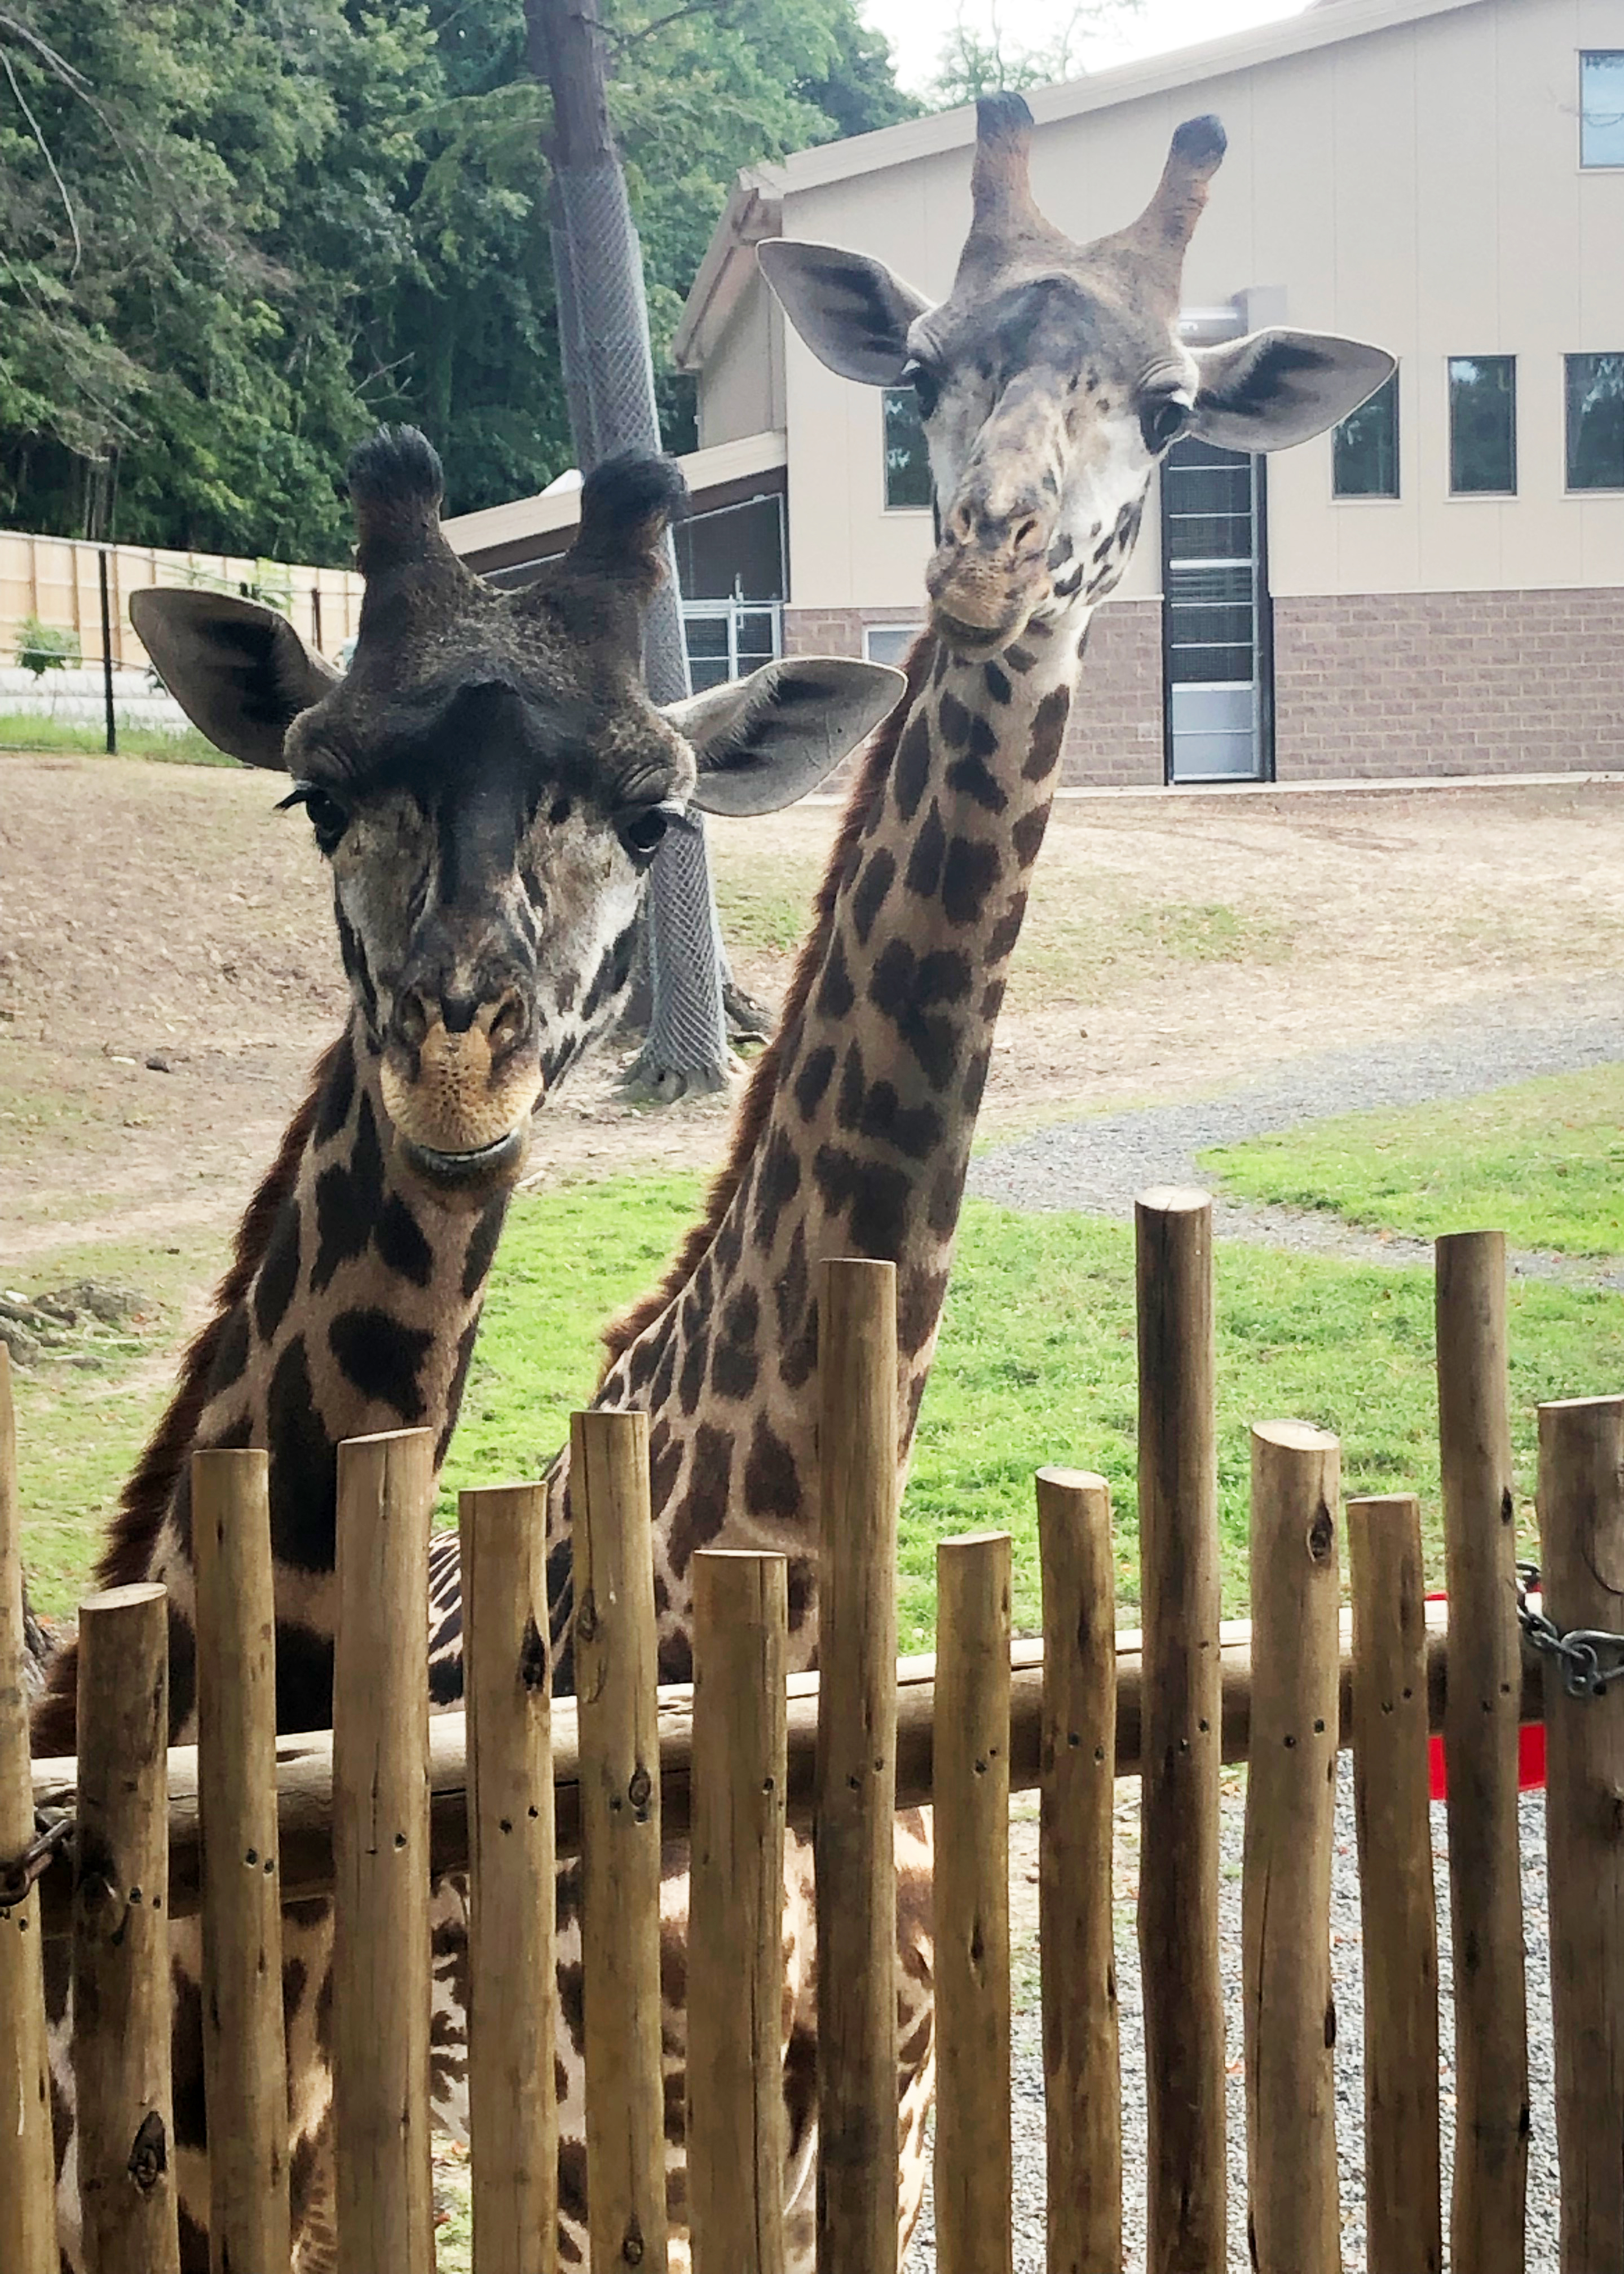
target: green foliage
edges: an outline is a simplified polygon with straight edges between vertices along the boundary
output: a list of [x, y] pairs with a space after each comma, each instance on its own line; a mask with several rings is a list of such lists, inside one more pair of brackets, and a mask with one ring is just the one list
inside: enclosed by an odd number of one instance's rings
[[1332, 1211], [1355, 1224], [1426, 1238], [1489, 1224], [1505, 1229], [1513, 1246], [1595, 1256], [1624, 1254], [1624, 1065], [1605, 1065], [1529, 1082], [1462, 1100], [1325, 1121], [1206, 1153], [1201, 1162], [1231, 1193], [1253, 1200]]
[[[19, 0], [0, 15], [0, 519], [41, 530], [330, 562], [347, 559], [349, 521], [334, 481], [352, 443], [379, 418], [415, 419], [445, 456], [451, 510], [470, 510], [542, 487], [571, 462], [547, 239], [546, 94], [527, 69], [523, 0]], [[886, 124], [916, 108], [894, 87], [884, 42], [860, 24], [853, 0], [606, 0], [612, 109], [643, 237], [657, 355], [660, 355], [736, 170], [808, 142]], [[693, 440], [685, 381], [661, 382], [677, 448]]]
[[81, 646], [79, 634], [70, 628], [49, 625], [32, 615], [22, 620], [15, 651], [17, 663], [40, 679], [47, 671], [61, 669], [81, 659]]

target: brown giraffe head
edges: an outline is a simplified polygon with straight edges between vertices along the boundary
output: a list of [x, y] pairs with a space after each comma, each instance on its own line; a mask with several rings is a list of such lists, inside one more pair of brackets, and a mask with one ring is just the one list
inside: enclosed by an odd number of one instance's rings
[[641, 673], [643, 607], [663, 576], [665, 532], [684, 488], [669, 461], [629, 456], [600, 465], [583, 484], [579, 535], [568, 553], [516, 593], [489, 586], [455, 556], [440, 529], [441, 467], [425, 439], [411, 429], [383, 433], [357, 453], [349, 471], [365, 590], [353, 665], [342, 675], [305, 648], [289, 622], [268, 607], [199, 591], [150, 591], [132, 597], [135, 627], [171, 692], [209, 740], [247, 764], [287, 772], [331, 869], [343, 958], [366, 1035], [380, 1056], [382, 1099], [416, 1171], [432, 1185], [482, 1193], [519, 1172], [530, 1112], [624, 1001], [645, 877], [671, 815], [691, 802], [713, 811], [760, 814], [801, 796], [886, 712], [902, 683], [898, 674], [849, 660], [794, 659], [661, 711], [647, 697]]
[[1094, 602], [1115, 586], [1133, 546], [1152, 471], [1181, 434], [1252, 453], [1305, 440], [1355, 410], [1395, 367], [1385, 350], [1343, 340], [1277, 328], [1192, 353], [1177, 334], [1183, 257], [1226, 146], [1218, 120], [1202, 117], [1177, 128], [1160, 184], [1144, 213], [1129, 228], [1079, 247], [1039, 213], [1027, 185], [1032, 116], [1020, 95], [1006, 93], [981, 101], [972, 184], [974, 216], [950, 297], [935, 305], [875, 260], [831, 247], [771, 239], [757, 249], [763, 271], [802, 339], [831, 370], [863, 384], [915, 388], [928, 440], [939, 516], [939, 543], [927, 576], [935, 629], [959, 652], [989, 652], [1017, 638], [1028, 623], [1079, 598]]

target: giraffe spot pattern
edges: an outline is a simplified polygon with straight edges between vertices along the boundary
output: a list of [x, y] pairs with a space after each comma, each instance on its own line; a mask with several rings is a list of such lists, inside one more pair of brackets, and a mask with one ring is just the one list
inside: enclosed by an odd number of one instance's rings
[[802, 1119], [809, 1122], [816, 1113], [827, 1090], [834, 1067], [836, 1053], [831, 1045], [821, 1044], [809, 1053], [798, 1069], [793, 1086], [793, 1094]]
[[364, 1093], [357, 1119], [356, 1135], [348, 1163], [332, 1164], [317, 1178], [315, 1191], [319, 1253], [310, 1279], [311, 1292], [320, 1293], [327, 1286], [341, 1264], [364, 1253], [382, 1207], [384, 1178], [382, 1154], [370, 1099]]
[[[906, 824], [912, 823], [929, 782], [933, 758], [929, 724], [922, 708], [917, 710], [900, 737], [893, 769], [893, 792], [898, 817]], [[937, 660], [937, 675], [945, 668], [945, 650], [940, 650]]]
[[936, 1006], [960, 1002], [971, 985], [968, 959], [956, 950], [933, 950], [920, 958], [905, 940], [891, 941], [876, 964], [869, 988], [869, 1000], [891, 1020], [921, 1065], [933, 1088], [945, 1088], [958, 1064], [958, 1035], [955, 1021]]
[[814, 1162], [814, 1177], [831, 1215], [846, 1214], [849, 1240], [860, 1254], [883, 1260], [893, 1259], [899, 1249], [906, 1227], [911, 1180], [906, 1171], [868, 1160], [846, 1148], [825, 1145], [819, 1148]]
[[779, 1216], [798, 1194], [801, 1181], [801, 1165], [783, 1131], [774, 1128], [764, 1150], [756, 1179], [755, 1197], [754, 1237], [756, 1246], [763, 1253], [771, 1249], [776, 1241]]
[[853, 921], [859, 944], [866, 947], [875, 922], [896, 878], [897, 866], [893, 854], [883, 846], [869, 855], [853, 896]]
[[940, 887], [944, 861], [947, 846], [946, 835], [935, 799], [915, 840], [905, 874], [905, 886], [911, 893], [926, 898], [935, 898]]
[[1041, 701], [1034, 714], [1028, 754], [1022, 768], [1024, 778], [1034, 782], [1047, 779], [1058, 764], [1071, 697], [1069, 689], [1061, 686], [1051, 690]]
[[966, 926], [981, 922], [987, 898], [1001, 872], [1001, 860], [997, 846], [989, 841], [956, 837], [948, 847], [942, 887], [942, 906], [949, 922], [955, 926]]
[[1035, 860], [1041, 845], [1049, 817], [1049, 807], [1045, 804], [1023, 816], [1014, 825], [1011, 832], [1011, 843], [1018, 861], [1022, 868], [1029, 867]]
[[504, 1192], [487, 1202], [471, 1231], [465, 1254], [461, 1291], [463, 1300], [471, 1300], [489, 1275], [505, 1220], [509, 1199]]
[[835, 1020], [842, 1019], [848, 1015], [855, 1002], [855, 991], [847, 968], [843, 941], [838, 930], [832, 937], [819, 985], [816, 1000], [816, 1010], [819, 1016]]
[[469, 1321], [459, 1339], [446, 1399], [445, 1418], [436, 1443], [435, 1467], [437, 1471], [443, 1465], [458, 1417], [480, 1322], [480, 1314], [477, 1312]]
[[723, 1312], [722, 1330], [711, 1352], [711, 1389], [716, 1395], [726, 1399], [742, 1399], [750, 1396], [756, 1388], [759, 1367], [755, 1344], [759, 1323], [759, 1299], [754, 1287], [748, 1284], [738, 1290], [726, 1304]]
[[[209, 1401], [239, 1380], [246, 1368], [252, 1344], [248, 1305], [245, 1299], [232, 1308], [220, 1328], [213, 1364], [210, 1370], [206, 1395]], [[297, 1245], [294, 1253], [294, 1270], [297, 1277]]]
[[335, 1562], [335, 1453], [315, 1407], [304, 1337], [297, 1334], [289, 1341], [274, 1370], [267, 1397], [267, 1427], [274, 1450], [269, 1474], [269, 1500], [273, 1549], [277, 1561], [300, 1571], [331, 1570]]
[[399, 1193], [392, 1193], [385, 1202], [373, 1238], [380, 1258], [387, 1269], [419, 1288], [427, 1288], [433, 1275], [434, 1253], [410, 1209]]
[[752, 1516], [788, 1521], [801, 1514], [802, 1497], [793, 1457], [788, 1445], [774, 1433], [764, 1415], [757, 1415], [746, 1461], [743, 1481], [746, 1508]]
[[277, 1620], [275, 1638], [276, 1725], [279, 1735], [331, 1728], [334, 1666], [334, 1639], [296, 1620]]
[[367, 1399], [389, 1405], [409, 1427], [421, 1420], [427, 1408], [418, 1380], [419, 1370], [435, 1338], [430, 1330], [410, 1328], [378, 1306], [362, 1306], [340, 1312], [329, 1323], [328, 1347], [348, 1382]]
[[963, 749], [969, 740], [971, 715], [966, 704], [949, 689], [939, 697], [938, 721], [943, 738], [950, 748]]
[[348, 1121], [353, 1101], [356, 1078], [356, 1067], [353, 1050], [347, 1037], [335, 1054], [327, 1080], [319, 1100], [312, 1141], [318, 1147], [337, 1135]]
[[971, 798], [985, 810], [994, 815], [1002, 814], [1009, 804], [1008, 794], [994, 776], [981, 754], [971, 753], [959, 759], [948, 769], [946, 779], [949, 787]]
[[280, 1208], [253, 1291], [254, 1323], [262, 1343], [271, 1343], [280, 1327], [297, 1284], [301, 1260], [301, 1218], [297, 1199], [291, 1193]]
[[984, 682], [989, 694], [994, 701], [1001, 704], [1007, 704], [1012, 698], [1012, 687], [1009, 677], [996, 663], [989, 661], [983, 667]]

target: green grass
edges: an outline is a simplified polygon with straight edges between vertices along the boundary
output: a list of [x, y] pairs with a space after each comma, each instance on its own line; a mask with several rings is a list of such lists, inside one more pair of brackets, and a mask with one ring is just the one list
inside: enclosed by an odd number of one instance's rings
[[1424, 1237], [1485, 1225], [1503, 1227], [1512, 1246], [1590, 1256], [1624, 1254], [1624, 1065], [1539, 1079], [1468, 1099], [1320, 1122], [1203, 1154], [1201, 1164], [1237, 1197], [1330, 1210], [1350, 1223]]
[[[105, 729], [100, 723], [75, 720], [56, 720], [27, 713], [0, 713], [0, 752], [34, 753], [77, 752], [96, 755], [105, 754]], [[237, 762], [216, 749], [192, 727], [173, 734], [154, 727], [120, 724], [117, 731], [118, 754], [177, 764], [231, 767]]]
[[[1032, 1472], [1049, 1461], [1101, 1470], [1113, 1486], [1124, 1600], [1136, 1595], [1135, 1388], [1132, 1235], [1126, 1227], [1077, 1215], [1026, 1216], [972, 1201], [967, 1206], [938, 1357], [924, 1405], [901, 1525], [900, 1638], [905, 1650], [929, 1647], [933, 1635], [935, 1542], [966, 1527], [1006, 1526], [1015, 1537], [1016, 1622], [1031, 1630], [1039, 1615]], [[1226, 1608], [1244, 1608], [1249, 1423], [1287, 1413], [1338, 1431], [1348, 1491], [1417, 1490], [1423, 1497], [1432, 1569], [1438, 1570], [1438, 1472], [1430, 1276], [1225, 1244], [1218, 1261], [1218, 1430]], [[537, 1475], [567, 1434], [568, 1415], [596, 1382], [598, 1326], [651, 1280], [689, 1220], [701, 1188], [694, 1177], [619, 1178], [522, 1200], [504, 1240], [442, 1495], [442, 1518], [461, 1487]], [[18, 1379], [19, 1434], [30, 1557], [43, 1608], [64, 1609], [81, 1587], [97, 1530], [161, 1401], [167, 1375], [112, 1354], [92, 1373], [70, 1373], [57, 1360]], [[1512, 1389], [1520, 1483], [1531, 1492], [1537, 1402], [1624, 1388], [1624, 1298], [1520, 1281], [1511, 1290]], [[97, 1271], [152, 1285], [173, 1327], [173, 1298], [157, 1264], [125, 1251]], [[53, 1284], [86, 1267], [53, 1263]], [[196, 1259], [169, 1260], [169, 1272], [198, 1271]]]

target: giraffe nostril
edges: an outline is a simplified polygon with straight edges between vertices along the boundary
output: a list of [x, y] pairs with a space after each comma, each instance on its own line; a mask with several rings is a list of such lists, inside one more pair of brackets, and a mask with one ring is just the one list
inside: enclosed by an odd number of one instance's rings
[[1014, 549], [1018, 551], [1023, 550], [1028, 546], [1038, 529], [1038, 523], [1035, 516], [1030, 516], [1021, 522], [1013, 532], [1011, 541]]
[[420, 1046], [427, 1032], [429, 1022], [427, 1010], [419, 993], [414, 989], [407, 989], [397, 1001], [395, 1015], [395, 1024], [401, 1039], [411, 1048]]
[[492, 1020], [489, 1031], [491, 1043], [493, 1049], [510, 1048], [521, 1039], [526, 1024], [524, 1007], [517, 993], [511, 991], [503, 998]]

